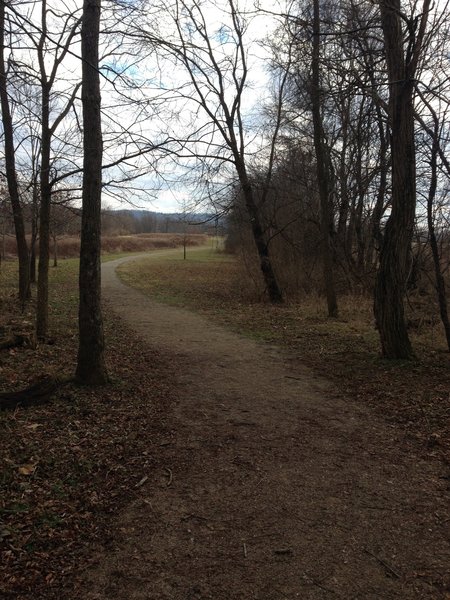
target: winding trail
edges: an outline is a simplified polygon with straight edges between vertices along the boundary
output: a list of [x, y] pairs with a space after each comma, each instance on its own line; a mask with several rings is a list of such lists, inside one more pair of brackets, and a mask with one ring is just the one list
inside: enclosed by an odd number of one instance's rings
[[142, 488], [141, 496], [117, 519], [116, 543], [88, 576], [91, 599], [205, 600], [362, 599], [450, 599], [450, 590], [443, 582], [444, 575], [437, 566], [448, 555], [450, 565], [448, 505], [442, 466], [410, 454], [398, 430], [379, 420], [366, 407], [336, 399], [331, 386], [300, 365], [289, 362], [279, 349], [236, 335], [189, 311], [158, 304], [137, 291], [123, 285], [115, 275], [115, 268], [129, 258], [103, 264], [104, 297], [117, 315], [128, 323], [148, 344], [164, 351], [173, 361], [173, 384], [178, 391], [178, 402], [167, 410], [165, 436], [152, 448], [159, 466]]

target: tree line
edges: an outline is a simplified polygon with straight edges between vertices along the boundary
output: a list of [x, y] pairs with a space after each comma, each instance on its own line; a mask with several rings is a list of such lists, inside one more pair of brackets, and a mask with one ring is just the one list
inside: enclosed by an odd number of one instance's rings
[[[429, 2], [313, 2], [297, 2], [293, 11], [284, 15], [275, 36], [269, 42], [273, 51], [271, 66], [276, 78], [287, 78], [276, 166], [253, 171], [253, 179], [265, 232], [279, 279], [279, 291], [272, 299], [279, 302], [286, 274], [285, 263], [297, 260], [306, 261], [317, 258], [322, 270], [321, 289], [325, 295], [330, 318], [338, 315], [338, 288], [354, 289], [373, 294], [375, 319], [380, 336], [382, 355], [387, 358], [408, 359], [414, 356], [408, 333], [405, 303], [408, 288], [415, 285], [419, 260], [429, 255], [442, 320], [450, 349], [445, 278], [448, 250], [447, 204], [449, 171], [448, 166], [448, 5], [433, 5]], [[234, 221], [236, 228], [252, 214], [241, 209], [245, 204], [242, 191], [237, 188], [232, 192], [242, 203]], [[280, 109], [277, 101], [271, 109], [275, 116]]]
[[[223, 235], [226, 222], [224, 218], [219, 218], [213, 213], [164, 213], [141, 209], [115, 209], [101, 208], [101, 223], [102, 235], [110, 236], [127, 235], [184, 233], [185, 229], [189, 234], [206, 233]], [[53, 197], [50, 218], [50, 237], [53, 245], [65, 237], [78, 237], [81, 230], [81, 209], [65, 198], [61, 203]], [[8, 196], [6, 190], [0, 191], [0, 261], [5, 259], [7, 255], [16, 255], [14, 224]], [[30, 252], [35, 242], [33, 234], [33, 205], [27, 202], [23, 206], [24, 223]], [[30, 283], [35, 283], [34, 266], [30, 264]], [[34, 259], [30, 256], [30, 263]]]

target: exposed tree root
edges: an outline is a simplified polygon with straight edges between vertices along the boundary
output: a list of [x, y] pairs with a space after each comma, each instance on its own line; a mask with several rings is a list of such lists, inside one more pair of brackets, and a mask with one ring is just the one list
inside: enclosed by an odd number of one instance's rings
[[61, 382], [50, 376], [44, 376], [35, 383], [24, 389], [14, 392], [4, 392], [0, 393], [0, 410], [13, 410], [20, 406], [21, 408], [25, 407], [34, 406], [45, 403], [49, 401]]

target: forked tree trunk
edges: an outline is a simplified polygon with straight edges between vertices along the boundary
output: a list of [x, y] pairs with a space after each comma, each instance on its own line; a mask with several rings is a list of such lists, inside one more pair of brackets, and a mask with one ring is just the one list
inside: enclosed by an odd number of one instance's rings
[[379, 332], [383, 357], [394, 359], [409, 359], [414, 356], [408, 334], [404, 310], [404, 301], [411, 262], [411, 247], [415, 217], [416, 199], [416, 165], [414, 127], [414, 80], [422, 47], [430, 1], [424, 0], [423, 9], [413, 46], [405, 51], [402, 27], [401, 0], [380, 0], [381, 22], [383, 31], [386, 61], [389, 80], [389, 115], [391, 131], [391, 149], [392, 191], [391, 212], [386, 226], [381, 248], [380, 263], [375, 285], [374, 312]]
[[98, 51], [101, 4], [100, 0], [84, 0], [82, 27], [82, 94], [84, 137], [83, 144], [84, 152], [83, 175], [82, 223], [81, 238], [79, 286], [80, 297], [79, 306], [79, 343], [76, 379], [79, 383], [87, 385], [99, 385], [107, 382], [107, 374], [104, 359], [104, 338], [101, 305], [101, 269], [100, 260], [101, 238], [101, 200], [102, 154], [101, 106]]
[[15, 154], [12, 119], [7, 89], [7, 79], [5, 63], [5, 2], [0, 2], [0, 96], [2, 115], [2, 121], [4, 137], [4, 156], [8, 189], [12, 208], [17, 245], [19, 268], [19, 299], [23, 307], [30, 294], [29, 271], [28, 249], [26, 241], [23, 215], [20, 200], [15, 161]]

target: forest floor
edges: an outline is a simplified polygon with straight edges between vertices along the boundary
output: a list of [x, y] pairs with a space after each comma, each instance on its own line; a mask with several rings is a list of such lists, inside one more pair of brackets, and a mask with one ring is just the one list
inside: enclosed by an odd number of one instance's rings
[[[111, 385], [93, 392], [68, 386], [51, 405], [4, 416], [1, 424], [8, 437], [9, 466], [3, 470], [3, 483], [9, 502], [3, 505], [5, 553], [1, 568], [7, 577], [0, 590], [8, 598], [198, 600], [350, 599], [450, 599], [449, 560], [449, 474], [442, 416], [447, 407], [432, 412], [432, 400], [450, 390], [442, 369], [439, 382], [430, 368], [427, 402], [395, 402], [403, 389], [413, 390], [424, 377], [423, 365], [389, 367], [366, 359], [365, 379], [386, 380], [371, 404], [358, 361], [351, 360], [353, 374], [334, 360], [334, 378], [328, 355], [315, 365], [288, 346], [240, 335], [180, 306], [163, 305], [118, 281], [114, 262], [104, 266], [104, 276]], [[2, 374], [10, 381], [18, 363], [31, 360], [17, 352], [2, 363]], [[50, 347], [33, 356], [44, 366]], [[65, 363], [70, 365], [73, 351], [66, 348]]]

